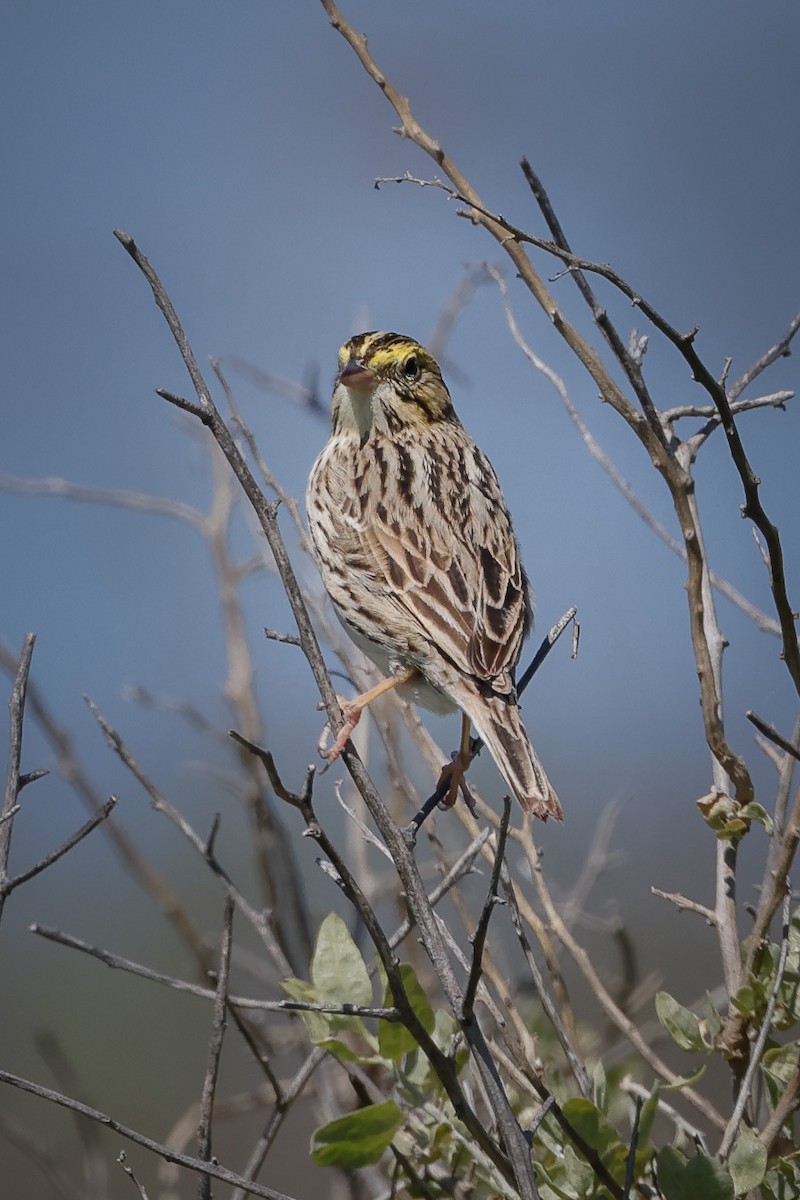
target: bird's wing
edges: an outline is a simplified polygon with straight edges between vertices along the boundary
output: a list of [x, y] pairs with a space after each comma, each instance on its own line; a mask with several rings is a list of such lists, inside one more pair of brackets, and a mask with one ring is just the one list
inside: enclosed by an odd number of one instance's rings
[[382, 500], [371, 507], [361, 531], [363, 550], [395, 601], [422, 632], [462, 673], [490, 683], [497, 692], [510, 693], [513, 689], [513, 674], [530, 619], [529, 589], [521, 564], [518, 546], [497, 478], [488, 460], [465, 435], [455, 462], [448, 466], [436, 452], [417, 456], [414, 486], [396, 490], [390, 502], [385, 491]]

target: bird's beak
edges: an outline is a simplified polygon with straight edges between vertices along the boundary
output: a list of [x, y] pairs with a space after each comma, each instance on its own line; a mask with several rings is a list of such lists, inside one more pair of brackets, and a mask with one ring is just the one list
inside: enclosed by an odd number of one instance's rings
[[373, 390], [377, 384], [378, 380], [376, 373], [359, 358], [351, 358], [340, 371], [339, 381], [349, 389], [362, 392], [368, 392]]

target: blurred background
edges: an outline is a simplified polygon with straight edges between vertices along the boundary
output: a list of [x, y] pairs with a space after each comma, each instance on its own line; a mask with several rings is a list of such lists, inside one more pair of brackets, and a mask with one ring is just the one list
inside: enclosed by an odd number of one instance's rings
[[[208, 509], [212, 490], [210, 459], [190, 420], [153, 394], [156, 386], [189, 395], [184, 368], [143, 279], [111, 234], [115, 226], [133, 235], [162, 277], [201, 364], [217, 356], [266, 460], [287, 493], [298, 498], [327, 430], [325, 419], [256, 377], [257, 370], [313, 389], [326, 406], [340, 343], [363, 328], [394, 329], [427, 341], [470, 265], [488, 259], [504, 271], [519, 324], [532, 349], [562, 376], [589, 429], [652, 513], [676, 532], [666, 493], [646, 457], [505, 266], [497, 246], [437, 190], [373, 183], [408, 171], [429, 179], [433, 165], [391, 130], [398, 120], [316, 3], [86, 1], [77, 7], [44, 1], [7, 10], [2, 55], [2, 368], [0, 637], [17, 654], [26, 630], [37, 632], [32, 679], [102, 795], [120, 795], [116, 818], [217, 940], [223, 898], [205, 869], [107, 749], [82, 697], [89, 695], [120, 731], [149, 776], [204, 836], [221, 811], [220, 854], [246, 885], [252, 854], [247, 825], [226, 778], [235, 761], [224, 740], [131, 698], [130, 687], [193, 703], [216, 731], [230, 728], [220, 604], [207, 546], [192, 528], [168, 515], [16, 492], [8, 476], [138, 492]], [[342, 9], [415, 112], [493, 209], [535, 234], [547, 235], [517, 163], [525, 154], [543, 180], [575, 252], [613, 265], [679, 329], [701, 326], [696, 345], [712, 371], [740, 374], [779, 337], [799, 305], [797, 5], [592, 3], [464, 5], [453, 0], [377, 5], [351, 0]], [[496, 285], [483, 282], [460, 311], [442, 356], [459, 416], [498, 469], [536, 592], [539, 635], [574, 603], [583, 627], [578, 661], [559, 644], [525, 699], [526, 722], [566, 808], [565, 826], [541, 831], [551, 877], [568, 888], [579, 874], [598, 819], [612, 801], [622, 805], [612, 843], [624, 857], [595, 894], [597, 912], [620, 909], [637, 950], [639, 972], [661, 971], [684, 1003], [719, 982], [710, 931], [649, 895], [651, 884], [713, 903], [714, 842], [693, 804], [710, 786], [688, 630], [683, 565], [644, 525], [589, 456], [553, 390], [513, 345]], [[89, 1102], [161, 1138], [200, 1090], [208, 1025], [207, 1006], [148, 988], [30, 935], [37, 920], [180, 975], [182, 950], [100, 832], [8, 901], [0, 937], [0, 1060], [8, 1070], [59, 1086], [47, 1039], [54, 1032]], [[312, 679], [296, 649], [264, 640], [262, 626], [291, 631], [291, 614], [273, 575], [248, 577], [241, 592], [265, 733], [291, 786], [299, 784], [321, 726]], [[776, 640], [722, 599], [729, 739], [751, 765], [763, 804], [770, 807], [775, 775], [743, 716], [750, 707], [787, 734], [796, 716]], [[712, 567], [770, 612], [767, 574], [740, 507], [740, 485], [718, 434], [703, 449], [695, 474]], [[771, 516], [781, 528], [795, 602], [799, 593], [797, 532], [798, 410], [745, 415], [739, 424]], [[79, 800], [55, 774], [28, 790], [14, 832], [12, 867], [22, 870], [67, 837], [87, 816]], [[661, 407], [704, 401], [676, 354], [653, 337], [645, 364], [652, 395]], [[66, 1115], [4, 1088], [0, 1110], [69, 1157], [72, 1127]], [[292, 813], [284, 822], [317, 919], [340, 902]], [[299, 1143], [268, 1181], [302, 1197], [321, 1186]], [[56, 1195], [17, 1148], [3, 1148], [11, 1194]], [[55, 765], [53, 750], [28, 714], [23, 770]], [[797, 387], [794, 359], [781, 359], [751, 394]], [[648, 330], [641, 315], [597, 284], [623, 333]], [[745, 889], [760, 876], [765, 840], [757, 830], [743, 847]], [[232, 524], [233, 551], [244, 559], [259, 545], [244, 515]], [[552, 285], [567, 311], [592, 334], [570, 279]], [[476, 778], [486, 797], [501, 796], [499, 776], [482, 760]], [[435, 737], [454, 747], [458, 724], [430, 718]], [[334, 803], [334, 770], [318, 785], [318, 803]], [[316, 590], [313, 568], [297, 554], [298, 572]]]

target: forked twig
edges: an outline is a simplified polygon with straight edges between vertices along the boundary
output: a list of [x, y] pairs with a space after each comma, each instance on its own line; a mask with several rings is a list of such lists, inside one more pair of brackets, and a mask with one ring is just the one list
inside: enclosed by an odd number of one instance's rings
[[495, 853], [495, 857], [488, 890], [475, 932], [471, 939], [473, 948], [472, 961], [463, 1000], [461, 1021], [471, 1021], [474, 1017], [474, 1003], [482, 971], [482, 958], [491, 917], [498, 900], [498, 887], [504, 860], [505, 851], [511, 815], [511, 799], [507, 796], [503, 797], [503, 811], [500, 822]]

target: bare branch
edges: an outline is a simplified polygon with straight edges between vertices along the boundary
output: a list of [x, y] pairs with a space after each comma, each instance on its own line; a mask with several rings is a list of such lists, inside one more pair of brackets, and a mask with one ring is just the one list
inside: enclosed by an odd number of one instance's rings
[[[557, 392], [562, 404], [590, 454], [599, 464], [636, 513], [655, 534], [684, 562], [688, 561], [686, 548], [653, 515], [636, 494], [631, 486], [595, 439], [570, 397], [563, 381], [548, 365], [535, 354], [521, 333], [511, 306], [506, 283], [501, 274], [489, 264], [483, 264], [486, 270], [495, 281], [501, 293], [507, 324], [514, 340], [533, 367], [545, 376]], [[728, 581], [709, 570], [709, 578], [713, 587], [750, 618], [763, 631], [779, 637], [781, 632], [779, 623], [750, 602]], [[708, 407], [702, 413], [715, 411]], [[662, 412], [662, 419], [669, 415]]]
[[[234, 907], [230, 893], [225, 900], [222, 941], [220, 952], [220, 962], [212, 1016], [212, 1030], [209, 1045], [208, 1058], [201, 1096], [201, 1114], [197, 1132], [198, 1156], [205, 1161], [212, 1161], [211, 1144], [211, 1125], [221, 1052], [226, 1027], [225, 1014], [228, 1001], [228, 992]], [[209, 1175], [202, 1175], [199, 1184], [199, 1195], [202, 1200], [211, 1200], [211, 1183]]]
[[800, 748], [785, 738], [772, 726], [767, 723], [750, 709], [745, 714], [746, 718], [767, 738], [778, 746], [787, 754], [800, 762]]
[[0, 888], [0, 898], [4, 898], [20, 885], [27, 882], [56, 862], [87, 836], [99, 825], [108, 818], [117, 803], [117, 798], [112, 796], [100, 812], [88, 821], [58, 848], [47, 855], [29, 869], [6, 881]]
[[111, 747], [149, 795], [154, 810], [166, 816], [191, 844], [229, 891], [239, 909], [257, 932], [281, 975], [285, 976], [292, 974], [291, 966], [270, 925], [267, 915], [254, 909], [211, 853], [207, 842], [200, 837], [185, 818], [162, 795], [141, 769], [119, 734], [108, 722], [94, 703], [87, 697], [87, 703]]
[[329, 414], [327, 405], [322, 402], [316, 389], [301, 385], [276, 374], [265, 370], [233, 354], [226, 354], [223, 360], [231, 365], [238, 374], [263, 391], [274, 393], [288, 400], [293, 404], [315, 416], [328, 420]]
[[[133, 842], [113, 818], [102, 824], [102, 829], [113, 845], [126, 869], [146, 893], [150, 895], [174, 927], [178, 935], [193, 955], [200, 972], [205, 976], [210, 967], [205, 945], [174, 893], [152, 867], [146, 862]], [[98, 814], [103, 810], [104, 802], [91, 783], [75, 754], [72, 740], [67, 730], [59, 726], [44, 701], [34, 681], [29, 680], [27, 706], [57, 757], [59, 772], [91, 812]], [[16, 660], [6, 645], [0, 642], [0, 665], [9, 673], [16, 673]]]
[[[518, 838], [524, 848], [532, 869], [534, 880], [548, 923], [554, 934], [569, 953], [586, 980], [594, 996], [610, 1020], [626, 1037], [642, 1057], [658, 1075], [668, 1083], [676, 1083], [679, 1077], [656, 1054], [636, 1026], [620, 1009], [608, 992], [596, 971], [588, 954], [572, 935], [564, 923], [542, 878], [541, 859], [528, 822], [522, 829]], [[715, 1107], [692, 1087], [684, 1087], [681, 1093], [704, 1117], [721, 1130], [725, 1128], [725, 1120]]]
[[759, 1134], [759, 1139], [767, 1148], [768, 1153], [772, 1153], [774, 1149], [774, 1144], [780, 1134], [781, 1128], [791, 1115], [795, 1111], [800, 1107], [800, 1067], [798, 1067], [786, 1084], [770, 1117]]
[[765, 370], [781, 357], [788, 356], [791, 352], [791, 343], [800, 329], [800, 312], [792, 318], [787, 329], [778, 341], [772, 346], [728, 388], [728, 395], [732, 405], [743, 391]]
[[0, 1082], [58, 1105], [102, 1125], [130, 1141], [142, 1146], [166, 1161], [201, 1174], [205, 1173], [227, 1184], [239, 1187], [246, 1193], [261, 1197], [265, 1200], [293, 1200], [293, 1198], [266, 1186], [247, 1179], [214, 1162], [205, 1162], [199, 1159], [173, 1151], [170, 1147], [151, 1139], [102, 1112], [51, 1089], [47, 1088], [0, 1069]]
[[473, 947], [472, 962], [463, 1001], [461, 1017], [462, 1021], [471, 1021], [474, 1017], [474, 1002], [481, 976], [483, 954], [491, 917], [498, 900], [498, 887], [503, 864], [511, 814], [511, 797], [504, 796], [503, 809], [495, 853], [495, 857], [488, 891], [475, 932], [471, 939]]
[[117, 1162], [125, 1173], [131, 1180], [134, 1185], [139, 1192], [140, 1200], [148, 1200], [147, 1194], [143, 1185], [139, 1182], [131, 1168], [127, 1166], [127, 1156], [124, 1150], [120, 1152], [117, 1158]]
[[564, 1052], [568, 1065], [582, 1095], [587, 1098], [591, 1098], [592, 1088], [585, 1066], [574, 1048], [557, 1006], [553, 1001], [543, 975], [537, 963], [531, 946], [525, 933], [514, 887], [507, 867], [503, 873], [503, 888], [508, 903], [513, 925], [533, 980], [537, 996], [549, 1021], [553, 1027]]
[[0, 473], [0, 490], [30, 496], [51, 496], [96, 505], [121, 508], [153, 515], [164, 516], [180, 521], [199, 532], [203, 532], [206, 520], [205, 515], [199, 510], [183, 501], [153, 496], [149, 494], [130, 490], [97, 488], [76, 484], [59, 477], [50, 477], [42, 479], [21, 478]]
[[674, 904], [679, 911], [692, 911], [702, 916], [710, 926], [715, 926], [717, 918], [715, 912], [698, 902], [689, 899], [678, 893], [667, 892], [653, 886], [650, 890], [652, 894], [670, 901]]
[[21, 764], [24, 718], [27, 689], [35, 638], [34, 633], [27, 633], [24, 639], [18, 663], [12, 692], [8, 702], [9, 714], [9, 749], [3, 803], [0, 815], [4, 819], [0, 823], [0, 919], [2, 915], [9, 884], [8, 866], [14, 819], [19, 807], [17, 802], [21, 787]]

